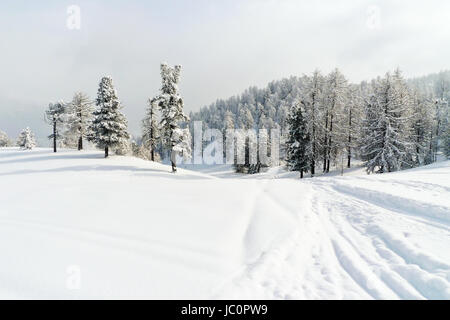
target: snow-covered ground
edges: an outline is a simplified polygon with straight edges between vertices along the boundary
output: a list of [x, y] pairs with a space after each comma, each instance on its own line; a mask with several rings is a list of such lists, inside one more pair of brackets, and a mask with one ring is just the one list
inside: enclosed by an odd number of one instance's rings
[[129, 157], [112, 157], [105, 160], [98, 151], [62, 151], [54, 154], [48, 149], [25, 151], [10, 148], [0, 150], [0, 298], [156, 298], [343, 299], [364, 298], [389, 299], [450, 299], [450, 161], [442, 162], [430, 166], [389, 174], [367, 176], [357, 168], [339, 175], [300, 180], [294, 175], [276, 168], [254, 176], [229, 175], [226, 167], [193, 171], [180, 169], [175, 176], [167, 166]]

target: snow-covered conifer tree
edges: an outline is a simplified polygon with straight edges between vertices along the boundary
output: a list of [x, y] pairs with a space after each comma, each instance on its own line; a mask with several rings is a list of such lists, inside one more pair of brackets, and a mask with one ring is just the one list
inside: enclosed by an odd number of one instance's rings
[[444, 135], [443, 142], [444, 153], [448, 160], [449, 158], [450, 160], [450, 126], [447, 126], [446, 131]]
[[412, 137], [413, 143], [415, 147], [416, 159], [416, 165], [431, 164], [434, 160], [433, 145], [434, 115], [434, 100], [427, 98], [416, 90], [413, 90], [412, 95], [412, 130], [413, 128]]
[[440, 148], [439, 144], [440, 140], [443, 140], [443, 136], [445, 136], [448, 124], [449, 108], [450, 82], [445, 77], [443, 73], [438, 74], [439, 78], [437, 82], [436, 95], [435, 107], [434, 116], [434, 129], [432, 145], [433, 145], [433, 162], [437, 160], [436, 157], [438, 152]]
[[254, 120], [251, 112], [249, 109], [247, 104], [243, 104], [245, 105], [241, 105], [239, 112], [239, 117], [238, 121], [240, 129], [253, 129], [254, 127]]
[[89, 127], [92, 121], [94, 108], [93, 103], [86, 94], [80, 92], [76, 92], [71, 102], [68, 104], [66, 112], [67, 118], [67, 129], [64, 134], [67, 141], [74, 141], [77, 146], [78, 150], [83, 150], [83, 139], [87, 139], [89, 135]]
[[4, 132], [0, 130], [0, 147], [6, 147], [10, 146], [11, 143], [9, 138], [7, 134]]
[[178, 83], [180, 78], [181, 66], [177, 65], [173, 67], [168, 66], [166, 63], [162, 63], [161, 68], [162, 86], [160, 90], [161, 92], [158, 96], [152, 99], [150, 103], [154, 103], [161, 109], [161, 122], [160, 120], [162, 138], [164, 144], [169, 151], [172, 165], [172, 172], [176, 173], [176, 154], [182, 145], [187, 145], [178, 139], [188, 138], [186, 134], [182, 134], [178, 131], [180, 123], [188, 121], [188, 117], [184, 114], [183, 109], [184, 103], [178, 91]]
[[224, 137], [223, 139], [224, 147], [223, 146], [224, 154], [224, 158], [226, 158], [228, 153], [228, 155], [229, 155], [233, 154], [236, 158], [236, 154], [235, 150], [236, 145], [231, 143], [227, 143], [227, 138], [228, 136], [227, 131], [230, 131], [234, 129], [234, 117], [232, 112], [228, 110], [225, 112], [224, 119], [224, 128], [223, 133], [222, 133]]
[[30, 150], [34, 148], [36, 145], [35, 137], [34, 134], [28, 126], [26, 129], [22, 130], [18, 137], [17, 141], [17, 145], [21, 148], [26, 150]]
[[46, 121], [52, 126], [52, 134], [47, 137], [53, 140], [53, 151], [57, 153], [57, 141], [61, 136], [60, 132], [60, 127], [63, 123], [65, 110], [65, 105], [63, 101], [61, 101], [54, 103], [50, 103], [48, 108], [45, 113], [46, 117]]
[[315, 173], [315, 168], [319, 158], [319, 153], [323, 146], [321, 138], [322, 135], [321, 116], [323, 101], [323, 85], [324, 81], [323, 77], [318, 70], [315, 70], [311, 77], [303, 77], [304, 85], [303, 93], [301, 97], [301, 102], [305, 108], [304, 116], [306, 119], [306, 130], [310, 140], [310, 142], [307, 146], [306, 151], [307, 156], [310, 161], [310, 172], [313, 177]]
[[244, 146], [244, 163], [237, 163], [239, 156], [237, 154], [236, 156], [235, 168], [237, 172], [244, 173], [255, 173], [254, 167], [256, 167], [257, 163], [250, 163], [253, 156], [257, 157], [257, 154], [250, 154], [253, 152], [257, 153], [257, 140], [255, 136], [251, 134], [251, 130], [254, 130], [255, 123], [251, 112], [248, 104], [241, 104], [239, 112], [238, 123], [240, 130], [236, 132], [236, 154], [240, 153], [239, 152], [241, 144]]
[[366, 167], [368, 173], [376, 171], [377, 173], [390, 172], [398, 170], [405, 166], [409, 166], [411, 147], [409, 125], [409, 98], [404, 90], [401, 76], [397, 73], [393, 76], [387, 73], [385, 78], [378, 80], [375, 86], [373, 94], [366, 100], [365, 107], [365, 117], [363, 125], [362, 154]]
[[120, 112], [121, 104], [117, 96], [116, 90], [110, 77], [103, 77], [100, 82], [96, 101], [97, 109], [93, 112], [94, 118], [89, 128], [90, 131], [89, 140], [95, 143], [100, 148], [104, 148], [106, 158], [109, 154], [109, 148], [114, 148], [121, 147], [128, 143], [129, 135], [127, 128], [127, 121], [124, 115]]
[[306, 120], [304, 116], [305, 111], [302, 103], [296, 103], [291, 108], [288, 120], [288, 129], [289, 127], [287, 142], [287, 160], [290, 171], [300, 171], [300, 178], [303, 178], [304, 172], [307, 172], [310, 167], [310, 162], [307, 155], [307, 148], [310, 143], [309, 135], [307, 131]]
[[150, 160], [155, 162], [155, 154], [156, 144], [159, 137], [159, 130], [157, 122], [156, 108], [156, 104], [149, 99], [148, 101], [148, 105], [145, 118], [143, 119], [142, 124], [143, 133], [142, 137], [143, 145], [150, 150]]
[[336, 69], [329, 74], [326, 80], [325, 110], [324, 114], [325, 118], [324, 125], [325, 125], [324, 154], [324, 172], [329, 172], [331, 160], [335, 160], [343, 144], [344, 135], [342, 122], [343, 118], [342, 115], [344, 107], [348, 102], [348, 84], [346, 79], [338, 69]]
[[347, 103], [344, 105], [342, 118], [342, 143], [345, 148], [347, 155], [347, 168], [351, 168], [351, 160], [353, 155], [351, 151], [357, 147], [358, 134], [361, 132], [360, 127], [362, 119], [362, 98], [361, 87], [352, 85], [348, 89], [348, 96]]

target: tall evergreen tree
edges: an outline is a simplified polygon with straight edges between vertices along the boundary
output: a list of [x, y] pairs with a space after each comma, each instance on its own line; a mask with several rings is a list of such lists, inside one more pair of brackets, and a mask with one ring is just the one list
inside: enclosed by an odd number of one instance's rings
[[161, 119], [160, 123], [161, 127], [163, 141], [169, 152], [172, 166], [172, 172], [177, 172], [176, 161], [176, 156], [180, 149], [185, 156], [189, 150], [183, 149], [187, 144], [181, 140], [189, 137], [185, 134], [180, 132], [180, 123], [188, 121], [188, 117], [184, 114], [183, 109], [184, 103], [178, 91], [178, 83], [180, 78], [181, 66], [170, 67], [165, 63], [161, 63], [161, 70], [162, 86], [159, 95], [152, 99], [151, 103], [155, 103], [161, 110]]
[[315, 70], [311, 77], [304, 77], [304, 90], [301, 98], [301, 102], [304, 106], [306, 122], [306, 128], [310, 141], [306, 150], [307, 155], [310, 160], [310, 171], [312, 176], [314, 176], [316, 167], [319, 157], [319, 153], [323, 146], [321, 138], [321, 118], [323, 102], [323, 87], [324, 81], [323, 77], [318, 70]]
[[60, 101], [55, 103], [50, 103], [48, 108], [45, 113], [46, 117], [46, 121], [52, 126], [52, 134], [47, 137], [53, 140], [53, 151], [57, 153], [57, 139], [61, 138], [60, 130], [60, 126], [62, 125], [64, 120], [65, 106], [64, 102]]
[[344, 108], [348, 102], [348, 84], [346, 79], [338, 69], [336, 69], [329, 74], [326, 80], [325, 113], [325, 124], [324, 163], [324, 172], [329, 172], [330, 168], [330, 161], [336, 159], [343, 143], [343, 125], [339, 122], [343, 119], [342, 115]]
[[22, 130], [18, 137], [17, 141], [17, 145], [21, 148], [26, 150], [30, 150], [34, 148], [36, 145], [35, 137], [34, 134], [28, 126], [26, 129]]
[[447, 159], [450, 159], [450, 126], [447, 126], [443, 141], [444, 153]]
[[363, 94], [361, 90], [364, 86], [351, 85], [353, 86], [349, 86], [347, 103], [344, 105], [342, 127], [343, 131], [342, 142], [347, 154], [347, 168], [351, 168], [351, 160], [354, 155], [353, 150], [357, 148], [362, 118], [362, 96]]
[[[227, 141], [228, 136], [227, 131], [230, 131], [235, 129], [233, 113], [232, 112], [227, 110], [225, 113], [224, 118], [224, 128], [222, 133], [224, 138], [223, 139], [223, 143], [224, 157], [226, 160], [227, 154], [229, 155], [233, 154], [235, 159], [237, 155], [235, 151], [236, 145], [228, 142]], [[234, 162], [235, 164], [236, 162], [236, 158]]]
[[377, 82], [374, 93], [366, 103], [365, 107], [364, 134], [362, 149], [362, 154], [364, 158], [367, 172], [370, 173], [375, 171], [379, 173], [396, 171], [405, 166], [409, 166], [410, 153], [411, 149], [410, 136], [408, 133], [409, 107], [407, 93], [403, 91], [403, 83], [398, 73], [394, 77], [388, 73], [385, 77]]
[[288, 136], [286, 144], [287, 144], [287, 160], [290, 171], [300, 171], [300, 178], [303, 178], [304, 172], [307, 172], [310, 167], [310, 162], [307, 155], [307, 147], [310, 143], [310, 138], [307, 131], [306, 119], [304, 118], [305, 111], [302, 104], [296, 103], [291, 108], [287, 123], [288, 121]]
[[114, 148], [119, 147], [127, 143], [129, 136], [127, 128], [127, 121], [124, 115], [120, 112], [121, 104], [117, 96], [116, 90], [110, 77], [103, 77], [100, 82], [96, 101], [97, 109], [93, 112], [94, 118], [89, 128], [90, 131], [89, 140], [96, 144], [100, 148], [104, 148], [105, 152], [105, 159], [109, 154], [109, 148]]
[[[239, 153], [239, 146], [242, 145], [244, 146], [244, 163], [237, 163], [239, 158], [237, 155], [235, 165], [234, 165], [236, 172], [245, 173], [254, 173], [256, 172], [257, 158], [257, 154], [253, 154], [253, 152], [257, 153], [256, 137], [252, 134], [249, 135], [255, 127], [255, 122], [251, 112], [249, 104], [241, 104], [240, 107], [238, 121], [238, 125], [241, 130], [236, 132], [236, 153]], [[253, 161], [253, 157], [256, 157], [256, 162]]]
[[0, 130], [0, 147], [6, 147], [10, 146], [11, 143], [9, 138], [7, 134], [4, 132]]
[[149, 98], [148, 105], [145, 118], [143, 119], [142, 124], [143, 132], [142, 139], [144, 146], [150, 150], [150, 160], [155, 162], [155, 152], [157, 140], [159, 137], [159, 130], [157, 122], [156, 107], [155, 103], [153, 103]]
[[66, 112], [67, 114], [67, 130], [65, 134], [67, 140], [74, 140], [77, 146], [78, 150], [83, 150], [83, 139], [88, 138], [89, 134], [89, 127], [92, 121], [94, 108], [93, 103], [86, 94], [80, 92], [76, 92], [71, 102], [68, 104]]
[[427, 98], [416, 90], [413, 90], [412, 95], [412, 131], [412, 138], [415, 149], [416, 157], [416, 165], [431, 164], [434, 160], [433, 140], [434, 120], [434, 105], [433, 101]]

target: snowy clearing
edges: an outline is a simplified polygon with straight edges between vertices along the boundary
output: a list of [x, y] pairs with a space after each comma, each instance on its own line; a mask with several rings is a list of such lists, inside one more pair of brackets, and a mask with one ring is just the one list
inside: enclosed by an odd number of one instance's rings
[[216, 175], [206, 169], [196, 172], [180, 168], [177, 174], [171, 174], [169, 166], [129, 157], [103, 158], [103, 153], [95, 151], [62, 151], [55, 154], [48, 149], [21, 151], [16, 148], [0, 149], [0, 298], [162, 298], [335, 299], [450, 299], [450, 161], [396, 173], [366, 176], [361, 170], [353, 170], [349, 176], [328, 176], [300, 180], [275, 168], [264, 174], [249, 176], [234, 175], [229, 179], [222, 179], [226, 174], [226, 168], [219, 168]]

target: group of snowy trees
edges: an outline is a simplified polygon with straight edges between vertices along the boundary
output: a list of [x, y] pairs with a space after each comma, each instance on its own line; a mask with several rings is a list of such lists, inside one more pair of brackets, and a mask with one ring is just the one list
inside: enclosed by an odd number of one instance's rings
[[76, 92], [71, 102], [67, 103], [60, 101], [56, 103], [50, 103], [48, 108], [45, 113], [47, 122], [52, 126], [52, 133], [48, 138], [53, 140], [53, 151], [57, 152], [58, 141], [60, 146], [72, 148], [83, 149], [83, 140], [87, 140], [93, 142], [96, 146], [105, 150], [105, 157], [109, 156], [109, 149], [113, 148], [118, 154], [128, 143], [129, 136], [127, 128], [127, 121], [124, 115], [120, 112], [121, 104], [119, 100], [111, 78], [109, 77], [103, 77], [100, 82], [96, 102], [95, 100], [96, 110], [94, 107], [94, 102], [90, 100], [88, 96], [81, 92]]
[[339, 70], [335, 69], [327, 76], [323, 76], [319, 71], [315, 71], [311, 76], [303, 76], [302, 81], [302, 86], [296, 102], [291, 106], [288, 123], [286, 160], [291, 170], [299, 171], [302, 178], [304, 172], [310, 172], [313, 177], [315, 173], [321, 163], [323, 172], [329, 172], [332, 163], [343, 162], [345, 157], [348, 168], [351, 164], [352, 152], [355, 146], [355, 135], [357, 130], [361, 104], [356, 93], [357, 88], [349, 84], [347, 80]]
[[[267, 140], [267, 152], [271, 152], [269, 135], [277, 130], [281, 132], [280, 156], [285, 159], [289, 168], [300, 172], [301, 177], [308, 172], [313, 176], [319, 171], [328, 172], [332, 166], [350, 167], [352, 159], [362, 159], [368, 172], [388, 172], [434, 162], [441, 153], [450, 158], [450, 128], [449, 123], [450, 71], [405, 81], [399, 70], [368, 82], [351, 84], [337, 68], [326, 76], [317, 71], [311, 74], [272, 82], [264, 89], [250, 88], [241, 95], [218, 101], [187, 117], [183, 111], [183, 102], [178, 89], [181, 66], [170, 67], [164, 62], [161, 66], [162, 85], [158, 95], [148, 100], [146, 115], [142, 122], [142, 136], [139, 142], [130, 142], [126, 118], [120, 111], [122, 107], [110, 76], [100, 80], [96, 101], [92, 101], [83, 93], [77, 92], [70, 103], [58, 102], [49, 104], [46, 114], [46, 120], [50, 125], [54, 151], [60, 146], [83, 149], [83, 141], [87, 140], [104, 149], [106, 158], [111, 148], [118, 154], [125, 154], [130, 148], [134, 155], [154, 161], [166, 156], [171, 161], [173, 173], [177, 170], [177, 157], [190, 158], [192, 149], [190, 120], [203, 122], [203, 129], [218, 129], [223, 135], [222, 143], [228, 148], [227, 139], [245, 139], [245, 160], [243, 164], [238, 163], [235, 152], [235, 167], [237, 171], [251, 173], [258, 172], [262, 164], [261, 155], [267, 156], [266, 150], [259, 150], [261, 140]], [[27, 127], [19, 136], [18, 145], [26, 150], [36, 145], [33, 133]], [[255, 130], [260, 133], [259, 141], [237, 133], [231, 138], [225, 133], [231, 129]], [[4, 132], [0, 132], [0, 146], [10, 146], [11, 142]], [[257, 165], [251, 164], [250, 157], [257, 157]], [[250, 153], [255, 150], [256, 155]]]
[[385, 77], [374, 80], [370, 83], [362, 83], [358, 86], [350, 85], [343, 75], [336, 69], [324, 78], [317, 71], [311, 76], [304, 79], [304, 87], [297, 103], [292, 105], [289, 122], [287, 162], [291, 170], [300, 171], [300, 176], [309, 171], [314, 176], [318, 160], [322, 162], [324, 172], [330, 172], [330, 162], [337, 163], [347, 157], [347, 167], [351, 166], [351, 157], [356, 156], [363, 160], [368, 173], [383, 173], [435, 162], [439, 143], [446, 145], [448, 138], [444, 133], [444, 127], [448, 132], [448, 104], [446, 98], [437, 98], [411, 84], [409, 86], [398, 68], [393, 74], [387, 73]]
[[[63, 147], [83, 149], [83, 141], [88, 140], [98, 147], [103, 149], [107, 158], [111, 148], [118, 154], [126, 154], [130, 148], [133, 154], [154, 161], [159, 158], [159, 154], [166, 152], [171, 162], [173, 172], [177, 171], [177, 156], [186, 159], [191, 157], [191, 136], [187, 124], [190, 118], [182, 112], [184, 104], [178, 89], [178, 83], [180, 79], [181, 66], [170, 67], [165, 63], [161, 63], [161, 70], [162, 86], [158, 95], [148, 100], [148, 106], [146, 116], [142, 122], [143, 133], [141, 141], [142, 145], [131, 141], [126, 118], [120, 111], [122, 106], [110, 77], [103, 77], [100, 82], [94, 108], [94, 102], [90, 100], [88, 96], [80, 92], [76, 92], [71, 102], [67, 103], [61, 101], [50, 103], [45, 113], [45, 119], [52, 129], [52, 133], [47, 137], [53, 141], [53, 149], [56, 153], [58, 145]], [[18, 139], [18, 145], [25, 149], [31, 149], [36, 145], [34, 135], [28, 127], [27, 129], [23, 130]], [[10, 140], [4, 132], [0, 131], [0, 147], [12, 145]]]
[[[126, 118], [120, 111], [122, 106], [110, 77], [103, 77], [100, 82], [95, 102], [96, 108], [94, 109], [94, 103], [83, 93], [77, 92], [70, 103], [59, 102], [50, 104], [46, 112], [46, 120], [52, 127], [52, 133], [48, 138], [53, 140], [53, 150], [57, 151], [58, 139], [61, 146], [83, 149], [83, 140], [86, 139], [103, 149], [107, 158], [111, 148], [118, 154], [126, 154], [130, 146], [130, 137]], [[176, 172], [176, 156], [190, 157], [191, 151], [191, 142], [189, 130], [179, 127], [189, 119], [183, 112], [183, 101], [178, 91], [178, 84], [181, 70], [181, 66], [170, 67], [165, 62], [161, 66], [162, 85], [160, 94], [148, 101], [148, 108], [146, 116], [143, 122], [143, 134], [142, 138], [143, 146], [150, 154], [150, 160], [155, 161], [155, 151], [159, 142], [168, 153], [171, 160], [173, 172]], [[132, 151], [138, 155], [144, 153], [137, 144], [131, 144]]]
[[285, 158], [290, 169], [302, 173], [309, 172], [313, 175], [318, 171], [329, 172], [331, 166], [350, 166], [353, 158], [363, 159], [368, 172], [386, 172], [434, 162], [440, 150], [450, 157], [448, 114], [448, 103], [450, 96], [450, 73], [446, 72], [426, 77], [406, 81], [399, 70], [370, 82], [351, 84], [338, 69], [325, 76], [317, 70], [311, 75], [286, 79], [270, 83], [265, 89], [250, 88], [241, 95], [225, 100], [218, 100], [213, 104], [189, 115], [192, 120], [203, 120], [205, 127], [225, 129], [231, 126], [244, 129], [280, 129], [282, 134], [281, 156]]
[[[35, 137], [29, 126], [21, 131], [17, 139], [16, 144], [16, 145], [25, 150], [30, 150], [36, 146], [36, 142]], [[10, 139], [6, 133], [0, 130], [0, 147], [10, 147], [14, 145], [13, 141]]]

